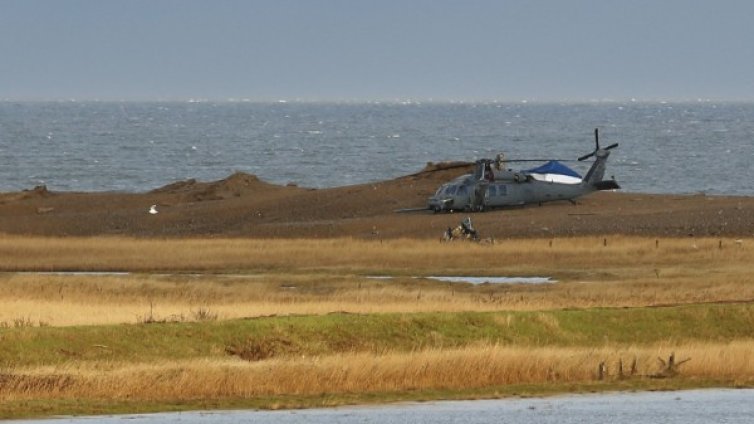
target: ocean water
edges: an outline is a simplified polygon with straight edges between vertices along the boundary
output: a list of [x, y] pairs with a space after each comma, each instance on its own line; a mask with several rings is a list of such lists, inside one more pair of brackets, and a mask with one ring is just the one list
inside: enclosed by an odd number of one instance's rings
[[[43, 184], [53, 191], [146, 191], [181, 179], [216, 180], [238, 171], [254, 174], [268, 182], [320, 188], [380, 181], [420, 171], [427, 163], [451, 160], [471, 161], [503, 152], [511, 159], [574, 159], [594, 149], [593, 130], [598, 126], [602, 145], [620, 142], [608, 161], [607, 177], [614, 176], [626, 191], [653, 193], [693, 193], [754, 195], [754, 104], [698, 102], [680, 103], [599, 102], [582, 104], [487, 103], [480, 104], [446, 103], [379, 104], [198, 102], [0, 102], [0, 191], [17, 191]], [[568, 163], [583, 174], [589, 163]], [[522, 169], [537, 165], [523, 163]]]

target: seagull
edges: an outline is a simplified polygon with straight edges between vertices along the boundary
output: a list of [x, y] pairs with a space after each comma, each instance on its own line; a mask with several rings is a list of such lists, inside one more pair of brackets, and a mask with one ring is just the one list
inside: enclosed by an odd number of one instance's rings
[[152, 204], [148, 212], [153, 215], [158, 213], [157, 206], [155, 203], [153, 206]]

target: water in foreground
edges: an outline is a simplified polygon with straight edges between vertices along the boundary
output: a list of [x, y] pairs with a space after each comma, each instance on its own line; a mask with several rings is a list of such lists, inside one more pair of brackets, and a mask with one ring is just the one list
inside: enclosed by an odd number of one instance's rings
[[[286, 424], [311, 423], [451, 423], [462, 422], [466, 424], [489, 423], [631, 423], [642, 422], [697, 424], [714, 422], [737, 423], [749, 423], [754, 415], [754, 389], [716, 389], [666, 392], [621, 393], [559, 396], [550, 398], [431, 402], [378, 406], [280, 411], [231, 411], [172, 413], [69, 418], [53, 421], [63, 423], [86, 423], [94, 421], [105, 423], [125, 422], [198, 423], [225, 424], [243, 422]], [[51, 420], [21, 421], [26, 424], [51, 422]]]

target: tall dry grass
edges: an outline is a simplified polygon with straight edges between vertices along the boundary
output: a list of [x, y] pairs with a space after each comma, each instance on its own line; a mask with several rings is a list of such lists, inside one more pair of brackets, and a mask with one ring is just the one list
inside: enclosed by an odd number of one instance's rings
[[191, 321], [207, 319], [200, 311], [208, 312], [217, 319], [296, 314], [325, 314], [340, 311], [354, 313], [496, 311], [501, 310], [537, 310], [600, 307], [628, 307], [711, 302], [745, 301], [754, 299], [754, 286], [748, 277], [732, 276], [723, 273], [719, 278], [677, 278], [667, 277], [622, 281], [564, 282], [542, 285], [491, 285], [477, 286], [403, 278], [391, 280], [373, 280], [358, 276], [320, 274], [316, 276], [273, 274], [258, 275], [253, 278], [230, 278], [218, 276], [165, 276], [143, 275], [111, 276], [20, 275], [12, 274], [0, 275], [0, 326], [14, 326], [19, 322], [29, 325], [88, 325], [141, 322], [150, 317], [156, 320]]
[[[748, 301], [754, 300], [754, 252], [750, 239], [660, 239], [618, 236], [528, 240], [502, 240], [492, 246], [412, 240], [369, 241], [345, 239], [329, 240], [254, 240], [228, 239], [148, 240], [121, 238], [48, 238], [0, 236], [0, 288], [0, 326], [83, 325], [138, 322], [144, 318], [174, 320], [224, 319], [279, 314], [324, 314], [336, 311], [367, 313], [389, 312], [531, 310]], [[637, 379], [659, 372], [658, 358], [674, 352], [679, 360], [692, 358], [681, 366], [681, 378], [722, 380], [737, 384], [754, 384], [754, 341], [675, 343], [629, 346], [607, 343], [598, 347], [522, 347], [483, 344], [465, 348], [416, 350], [412, 352], [354, 353], [313, 357], [289, 356], [249, 363], [223, 354], [222, 343], [207, 358], [178, 361], [167, 358], [141, 362], [128, 348], [123, 360], [88, 360], [73, 351], [51, 355], [50, 365], [29, 367], [0, 364], [0, 402], [45, 399], [103, 399], [109, 401], [182, 401], [270, 396], [401, 392], [408, 390], [460, 390], [514, 384], [594, 382], [599, 362], [606, 362], [608, 379], [615, 379], [618, 361], [637, 362]], [[469, 285], [433, 282], [413, 276], [440, 275], [551, 276], [560, 282], [547, 285]], [[141, 273], [121, 275], [16, 274], [11, 271], [128, 271]], [[567, 321], [543, 312], [536, 326], [566, 327]], [[80, 329], [40, 329], [0, 330], [27, 335]], [[365, 275], [392, 275], [390, 280], [367, 279]], [[499, 322], [510, 326], [513, 313]]]
[[550, 272], [564, 275], [589, 269], [595, 278], [610, 277], [601, 271], [607, 269], [627, 277], [646, 278], [667, 273], [678, 275], [706, 268], [726, 267], [737, 272], [751, 271], [754, 255], [750, 238], [739, 242], [731, 239], [695, 238], [660, 239], [622, 236], [551, 239], [528, 239], [500, 240], [493, 246], [464, 243], [444, 243], [422, 240], [399, 240], [371, 241], [350, 239], [304, 240], [226, 239], [173, 239], [167, 240], [116, 238], [50, 238], [11, 236], [0, 236], [0, 270], [9, 271], [130, 271], [145, 272], [168, 271], [205, 271], [226, 272], [235, 270], [312, 272], [325, 270], [343, 272], [369, 272], [411, 275], [429, 272], [466, 272], [473, 269], [478, 274]]
[[[88, 399], [103, 398], [114, 400], [175, 401], [199, 399], [245, 398], [275, 395], [303, 395], [390, 392], [413, 390], [459, 390], [515, 384], [574, 383], [595, 381], [598, 377], [598, 367], [601, 362], [607, 363], [606, 379], [618, 379], [618, 364], [621, 360], [625, 365], [624, 378], [646, 378], [663, 370], [657, 358], [666, 358], [674, 352], [679, 361], [691, 358], [679, 368], [680, 378], [728, 381], [734, 384], [751, 384], [754, 380], [754, 341], [737, 341], [730, 343], [695, 343], [683, 345], [660, 344], [651, 346], [584, 348], [530, 348], [482, 345], [457, 349], [434, 349], [403, 353], [370, 354], [366, 353], [270, 360], [251, 363], [232, 358], [133, 364], [111, 363], [70, 363], [65, 365], [0, 370], [0, 400], [13, 400], [51, 397]], [[629, 364], [636, 361], [636, 374], [629, 375]]]
[[[608, 306], [637, 306], [726, 301], [754, 300], [754, 251], [751, 240], [673, 238], [663, 239], [618, 236], [545, 239], [500, 240], [495, 246], [415, 240], [370, 241], [346, 239], [314, 240], [264, 240], [222, 239], [153, 240], [121, 238], [55, 238], [0, 236], [0, 270], [138, 271], [144, 274], [113, 276], [0, 274], [0, 325], [11, 326], [19, 322], [34, 325], [74, 325], [136, 322], [147, 315], [161, 319], [193, 320], [199, 310], [209, 311], [220, 319], [279, 314], [323, 314], [336, 311], [360, 313], [489, 310], [522, 310]], [[410, 277], [441, 274], [506, 276], [529, 275], [551, 276], [561, 281], [553, 285], [487, 285], [475, 287], [426, 281]], [[368, 274], [391, 275], [396, 278], [385, 282], [366, 279]], [[196, 272], [226, 275], [176, 275], [172, 272]]]

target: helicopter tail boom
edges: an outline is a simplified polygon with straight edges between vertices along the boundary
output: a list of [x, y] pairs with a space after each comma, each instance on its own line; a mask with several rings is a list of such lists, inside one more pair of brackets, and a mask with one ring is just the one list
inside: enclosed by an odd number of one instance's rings
[[615, 143], [603, 148], [600, 147], [598, 129], [594, 129], [595, 143], [595, 150], [588, 154], [579, 157], [578, 160], [581, 161], [591, 157], [595, 157], [595, 161], [588, 171], [584, 179], [584, 184], [589, 185], [597, 190], [607, 190], [620, 188], [614, 180], [603, 181], [607, 160], [610, 154], [610, 150], [618, 147], [618, 143]]
[[621, 187], [613, 180], [603, 180], [606, 167], [606, 163], [610, 153], [608, 150], [599, 150], [594, 154], [596, 158], [595, 161], [588, 171], [584, 179], [584, 184], [589, 185], [597, 190], [607, 190], [618, 189]]

